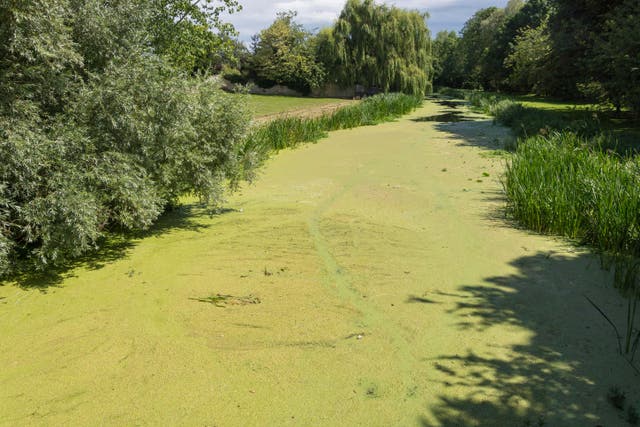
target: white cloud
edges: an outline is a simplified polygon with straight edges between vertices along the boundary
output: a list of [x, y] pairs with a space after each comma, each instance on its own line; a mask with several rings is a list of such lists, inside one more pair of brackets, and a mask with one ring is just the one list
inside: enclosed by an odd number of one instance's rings
[[[278, 12], [293, 10], [298, 12], [297, 21], [312, 30], [330, 25], [338, 16], [344, 5], [345, 0], [284, 0], [272, 2], [266, 2], [262, 0], [240, 0], [244, 10], [236, 14], [226, 17], [227, 21], [232, 23], [240, 33], [240, 38], [244, 41], [250, 40], [251, 36], [270, 25]], [[485, 7], [493, 6], [504, 7], [508, 0], [392, 0], [383, 2], [398, 7], [426, 11], [430, 13], [429, 26], [433, 34], [445, 29], [459, 31], [467, 20], [478, 10]]]

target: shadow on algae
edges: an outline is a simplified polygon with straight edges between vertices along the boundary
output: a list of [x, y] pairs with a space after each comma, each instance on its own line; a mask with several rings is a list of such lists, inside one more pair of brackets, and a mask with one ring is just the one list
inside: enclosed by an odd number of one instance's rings
[[[638, 425], [628, 420], [627, 408], [616, 408], [606, 396], [613, 390], [623, 390], [632, 409], [638, 406], [637, 376], [616, 351], [615, 335], [585, 298], [577, 297], [572, 291], [567, 294], [572, 298], [563, 298], [554, 288], [565, 285], [573, 278], [578, 281], [590, 274], [588, 266], [599, 263], [594, 256], [587, 253], [570, 257], [540, 252], [518, 258], [510, 263], [517, 271], [509, 275], [485, 278], [482, 283], [461, 286], [455, 294], [436, 292], [426, 293], [431, 299], [420, 301], [410, 295], [408, 301], [451, 305], [449, 312], [458, 318], [456, 328], [470, 334], [495, 328], [513, 327], [526, 329], [531, 336], [527, 344], [494, 345], [489, 353], [475, 353], [472, 344], [461, 343], [460, 351], [455, 354], [443, 354], [432, 360], [436, 369], [444, 375], [443, 386], [452, 392], [443, 394], [428, 408], [438, 423], [424, 418], [418, 418], [423, 427], [488, 426], [506, 425], [515, 427], [536, 426], [579, 426]], [[585, 296], [600, 297], [602, 288], [579, 285]], [[602, 271], [603, 281], [608, 274]]]
[[160, 217], [156, 224], [146, 231], [134, 232], [113, 232], [99, 242], [98, 249], [57, 266], [53, 266], [44, 270], [36, 270], [27, 260], [18, 266], [17, 272], [0, 282], [0, 286], [14, 284], [23, 289], [36, 289], [46, 293], [48, 288], [60, 286], [67, 278], [75, 277], [74, 270], [78, 268], [85, 268], [91, 270], [99, 270], [107, 265], [127, 256], [143, 238], [156, 237], [175, 230], [182, 230], [200, 232], [211, 226], [197, 220], [201, 218], [221, 215], [234, 211], [230, 209], [221, 209], [212, 211], [198, 204], [185, 204], [168, 211]]

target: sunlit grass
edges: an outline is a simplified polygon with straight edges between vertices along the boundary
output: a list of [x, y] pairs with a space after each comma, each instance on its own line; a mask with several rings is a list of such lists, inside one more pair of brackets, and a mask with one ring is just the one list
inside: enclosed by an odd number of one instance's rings
[[600, 139], [585, 139], [570, 133], [555, 133], [548, 137], [539, 136], [530, 138], [520, 143], [515, 154], [507, 164], [505, 187], [509, 200], [510, 209], [514, 216], [530, 229], [541, 232], [548, 232], [581, 239], [602, 251], [640, 255], [640, 158], [625, 159], [599, 150]]
[[254, 113], [256, 117], [261, 117], [303, 109], [327, 106], [338, 104], [345, 102], [343, 99], [326, 98], [293, 97], [283, 96], [249, 95], [249, 107]]

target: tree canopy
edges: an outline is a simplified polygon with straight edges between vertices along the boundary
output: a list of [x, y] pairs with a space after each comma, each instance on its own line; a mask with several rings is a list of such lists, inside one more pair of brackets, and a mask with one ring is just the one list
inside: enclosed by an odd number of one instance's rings
[[318, 37], [318, 55], [324, 64], [328, 74], [328, 80], [343, 86], [360, 85], [378, 88], [382, 91], [398, 91], [413, 94], [424, 94], [431, 91], [433, 74], [432, 65], [431, 36], [426, 21], [428, 15], [415, 11], [405, 10], [376, 3], [372, 0], [348, 0], [337, 21], [331, 29], [321, 32]]
[[[453, 35], [443, 35], [435, 40], [440, 57], [434, 59], [438, 69], [438, 83], [465, 87], [528, 92], [572, 98], [585, 98], [622, 108], [627, 107], [640, 114], [640, 94], [637, 88], [640, 77], [640, 46], [637, 36], [640, 25], [640, 3], [636, 0], [618, 0], [607, 2], [592, 0], [529, 0], [524, 3], [520, 0], [511, 0], [505, 9], [491, 8], [479, 10], [465, 25], [457, 42]], [[458, 46], [454, 52], [451, 47], [454, 43]]]
[[307, 94], [312, 89], [318, 87], [323, 83], [324, 71], [316, 59], [311, 34], [295, 21], [296, 12], [280, 12], [272, 25], [255, 36], [253, 40], [253, 56], [251, 60], [253, 75], [262, 85], [279, 84], [286, 85]]

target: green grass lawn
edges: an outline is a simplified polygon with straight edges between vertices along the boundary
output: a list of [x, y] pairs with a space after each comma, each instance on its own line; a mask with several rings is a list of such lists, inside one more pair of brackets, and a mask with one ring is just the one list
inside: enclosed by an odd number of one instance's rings
[[586, 102], [561, 100], [552, 98], [537, 96], [532, 94], [526, 95], [497, 95], [510, 98], [526, 107], [538, 110], [548, 118], [550, 122], [583, 120], [587, 122], [596, 121], [603, 132], [610, 133], [616, 138], [618, 148], [622, 153], [631, 150], [636, 152], [640, 151], [640, 123], [634, 119], [630, 111], [624, 110], [619, 114], [612, 108], [605, 108], [600, 105]]
[[596, 104], [584, 102], [580, 102], [561, 100], [550, 98], [542, 97], [530, 94], [531, 95], [519, 95], [513, 96], [514, 100], [521, 103], [525, 106], [535, 108], [546, 110], [563, 111], [586, 110], [597, 110], [602, 108]]
[[597, 104], [557, 100], [553, 99], [528, 95], [514, 97], [516, 101], [521, 102], [524, 106], [557, 113], [570, 119], [594, 119], [598, 120], [603, 131], [612, 133], [618, 140], [623, 152], [627, 149], [639, 150], [638, 142], [640, 139], [640, 123], [634, 120], [632, 114], [628, 111], [624, 109], [621, 113], [617, 113], [612, 109], [605, 109]]
[[250, 106], [256, 117], [260, 117], [264, 116], [309, 108], [315, 108], [344, 102], [344, 99], [324, 98], [310, 98], [296, 97], [278, 96], [250, 95]]

